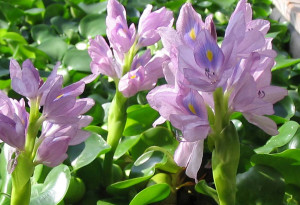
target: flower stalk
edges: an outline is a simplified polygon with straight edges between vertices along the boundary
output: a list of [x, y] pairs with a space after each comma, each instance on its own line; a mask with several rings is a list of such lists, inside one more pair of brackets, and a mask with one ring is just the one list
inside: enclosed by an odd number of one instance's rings
[[[106, 172], [106, 178], [105, 176], [106, 181], [104, 182], [107, 186], [108, 185], [112, 183], [112, 171], [113, 157], [118, 144], [120, 139], [122, 136], [123, 132], [126, 122], [126, 118], [127, 98], [124, 97], [120, 91], [116, 90], [116, 93], [112, 102], [109, 110], [108, 123], [108, 131], [107, 142], [111, 147], [111, 149], [105, 156], [103, 167], [105, 174]], [[116, 81], [116, 87], [118, 83]]]
[[240, 151], [239, 137], [234, 126], [230, 121], [230, 113], [228, 110], [228, 100], [225, 93], [224, 95], [221, 88], [217, 88], [214, 93], [215, 113], [215, 122], [212, 127], [213, 133], [209, 137], [213, 137], [214, 147], [212, 154], [212, 162], [213, 176], [216, 188], [218, 195], [220, 205], [231, 205], [235, 204], [236, 186], [236, 175], [239, 161]]

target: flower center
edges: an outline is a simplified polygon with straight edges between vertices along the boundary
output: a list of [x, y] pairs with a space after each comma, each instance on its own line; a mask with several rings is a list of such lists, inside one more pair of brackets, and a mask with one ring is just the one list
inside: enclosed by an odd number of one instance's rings
[[197, 114], [195, 109], [193, 105], [190, 103], [188, 105], [189, 110], [194, 114], [196, 115]]
[[213, 58], [213, 54], [211, 50], [207, 50], [206, 55], [207, 59], [211, 62]]
[[196, 34], [194, 28], [192, 28], [189, 33], [190, 38], [193, 40], [197, 39], [196, 38]]

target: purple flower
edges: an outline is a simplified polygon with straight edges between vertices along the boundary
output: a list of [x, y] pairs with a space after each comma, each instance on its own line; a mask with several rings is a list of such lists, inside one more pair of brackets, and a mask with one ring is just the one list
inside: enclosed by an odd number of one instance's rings
[[131, 71], [130, 71], [122, 77], [119, 83], [119, 89], [125, 97], [130, 97], [134, 95], [139, 91], [144, 90], [148, 90], [152, 89], [155, 85], [158, 78], [163, 77], [162, 64], [169, 58], [165, 55], [160, 53], [156, 54], [151, 60], [151, 54], [149, 49], [143, 55], [139, 57], [135, 57], [132, 64]]
[[67, 157], [66, 151], [67, 151], [69, 143], [71, 138], [68, 136], [60, 136], [54, 137], [56, 136], [52, 136], [50, 137], [46, 137], [42, 142], [39, 147], [37, 151], [37, 154], [35, 160], [36, 163], [41, 163], [45, 165], [50, 167], [54, 167], [62, 163]]
[[179, 70], [183, 73], [186, 80], [190, 83], [190, 87], [194, 88], [201, 91], [212, 91], [223, 83], [223, 75], [224, 69], [223, 65], [224, 61], [224, 55], [222, 51], [214, 40], [209, 33], [205, 29], [199, 33], [199, 38], [195, 46], [194, 50], [186, 46], [181, 46], [179, 49], [178, 60], [178, 64]]
[[149, 92], [147, 99], [151, 107], [158, 111], [163, 118], [170, 121], [172, 125], [181, 131], [185, 140], [192, 142], [200, 140], [206, 138], [210, 130], [209, 125], [207, 118], [207, 114], [204, 102], [202, 96], [196, 91], [188, 89], [177, 89], [173, 86], [168, 85], [164, 85], [156, 88]]
[[202, 29], [203, 26], [204, 28], [204, 24], [202, 20], [200, 15], [195, 11], [190, 3], [185, 3], [182, 7], [179, 14], [178, 19], [176, 23], [176, 27], [177, 31], [186, 44], [192, 47], [194, 46], [199, 33]]
[[195, 179], [196, 183], [198, 181], [197, 178], [197, 174], [202, 162], [203, 152], [204, 140], [198, 140], [200, 141], [190, 142], [184, 141], [180, 143], [175, 152], [174, 157], [174, 161], [179, 165], [177, 166], [186, 167], [186, 175], [190, 177]]
[[105, 40], [102, 36], [96, 36], [94, 40], [90, 38], [90, 46], [88, 50], [89, 54], [92, 59], [92, 61], [90, 65], [92, 73], [96, 76], [100, 75], [98, 74], [103, 74], [108, 76], [112, 78], [120, 78], [121, 74], [121, 70], [120, 65], [116, 62], [110, 49]]
[[153, 12], [151, 12], [153, 6], [149, 5], [148, 5], [141, 16], [139, 21], [138, 28], [138, 46], [143, 47], [151, 45], [157, 42], [160, 38], [159, 33], [158, 35], [157, 29], [161, 27], [171, 27], [174, 21], [172, 12], [164, 8], [164, 7], [160, 9]]
[[25, 142], [25, 138], [27, 131], [28, 121], [29, 115], [26, 111], [25, 107], [25, 103], [23, 99], [22, 98], [19, 102], [15, 100], [8, 98], [4, 93], [0, 91], [0, 136], [1, 140], [9, 145], [18, 149], [23, 150]]
[[23, 62], [22, 66], [22, 70], [21, 68], [16, 60], [12, 59], [10, 62], [10, 69], [11, 85], [14, 91], [15, 91], [21, 95], [22, 95], [29, 98], [33, 98], [37, 97], [38, 93], [38, 90], [42, 82], [42, 81], [37, 70], [29, 59]]
[[129, 28], [128, 27], [126, 19], [126, 12], [124, 8], [118, 1], [114, 0], [109, 0], [107, 6], [107, 16], [106, 21], [107, 29], [106, 33], [112, 47], [115, 50], [121, 55], [129, 51], [135, 40], [136, 36], [136, 32], [134, 24], [131, 24]]
[[258, 53], [253, 53], [248, 59], [242, 60], [240, 64], [236, 66], [232, 75], [228, 82], [227, 88], [227, 92], [230, 92], [229, 106], [231, 110], [236, 111], [242, 112], [245, 118], [251, 123], [259, 127], [269, 134], [274, 135], [278, 134], [276, 123], [269, 118], [263, 115], [270, 115], [274, 114], [273, 104], [280, 100], [287, 95], [287, 90], [279, 87], [270, 85], [271, 79], [271, 69], [274, 64], [274, 59], [270, 57], [266, 56], [259, 55]]
[[54, 124], [47, 121], [44, 122], [41, 136], [38, 140], [37, 144], [39, 144], [35, 161], [37, 163], [42, 163], [47, 166], [52, 167], [56, 166], [63, 162], [67, 157], [66, 151], [69, 145], [76, 145], [81, 143], [87, 139], [90, 135], [90, 133], [80, 129], [88, 125], [89, 125], [92, 120], [92, 118], [88, 116], [81, 116], [77, 123], [67, 124]]
[[43, 115], [46, 120], [53, 123], [73, 123], [79, 121], [79, 116], [83, 114], [89, 110], [94, 104], [93, 100], [89, 98], [76, 99], [76, 97], [80, 95], [84, 90], [85, 84], [80, 81], [76, 83], [70, 85], [62, 89], [62, 76], [57, 77], [56, 81], [50, 90], [45, 100], [45, 103], [43, 109]]

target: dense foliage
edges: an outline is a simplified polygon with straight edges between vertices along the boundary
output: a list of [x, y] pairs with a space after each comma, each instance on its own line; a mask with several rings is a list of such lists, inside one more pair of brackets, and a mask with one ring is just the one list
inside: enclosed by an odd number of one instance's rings
[[[216, 194], [213, 183], [211, 164], [211, 156], [206, 143], [202, 164], [198, 174], [199, 183], [186, 176], [184, 168], [178, 167], [173, 159], [174, 152], [178, 145], [176, 135], [178, 131], [168, 121], [160, 126], [152, 127], [153, 122], [159, 117], [159, 113], [150, 107], [146, 98], [148, 91], [142, 91], [130, 98], [126, 112], [127, 118], [123, 135], [113, 157], [113, 183], [106, 187], [106, 174], [103, 168], [104, 155], [112, 148], [106, 143], [107, 131], [108, 111], [116, 89], [111, 79], [101, 74], [97, 79], [86, 85], [85, 91], [80, 97], [89, 97], [95, 100], [95, 105], [87, 114], [93, 117], [93, 122], [85, 129], [93, 133], [86, 141], [78, 145], [70, 146], [68, 150], [68, 157], [62, 165], [52, 168], [40, 164], [36, 166], [31, 180], [32, 188], [30, 204], [54, 205], [59, 204], [127, 204], [135, 205], [155, 203], [160, 204], [215, 204]], [[281, 23], [268, 18], [273, 8], [271, 0], [252, 0], [253, 18], [262, 18], [271, 21], [271, 28], [266, 36], [274, 38], [272, 47], [277, 51], [276, 64], [272, 69], [272, 84], [287, 88], [289, 95], [275, 105], [275, 114], [271, 116], [279, 128], [279, 134], [271, 137], [245, 120], [241, 113], [235, 112], [231, 119], [237, 129], [241, 144], [240, 148], [241, 154], [238, 168], [237, 183], [237, 204], [292, 205], [300, 204], [300, 131], [298, 123], [300, 119], [300, 95], [299, 91], [300, 59], [290, 58], [288, 22]], [[21, 99], [20, 95], [11, 89], [11, 80], [9, 74], [9, 59], [15, 59], [20, 63], [30, 58], [43, 79], [48, 77], [57, 62], [61, 62], [58, 73], [64, 76], [64, 85], [69, 85], [91, 74], [90, 64], [91, 59], [88, 53], [89, 39], [101, 34], [106, 39], [106, 1], [86, 0], [16, 0], [0, 1], [0, 89], [6, 92], [10, 98]], [[203, 18], [212, 13], [218, 36], [218, 42], [222, 41], [229, 18], [238, 1], [232, 0], [221, 1], [215, 0], [192, 1], [193, 7]], [[180, 7], [187, 1], [179, 0], [125, 0], [120, 2], [126, 7], [128, 24], [133, 23], [137, 24], [140, 16], [147, 4], [152, 4], [155, 10], [164, 6], [173, 12], [176, 20]], [[1, 193], [0, 204], [10, 204], [11, 175], [7, 173], [8, 156], [7, 145], [2, 145], [0, 159]], [[159, 42], [149, 47], [153, 51], [160, 49], [163, 45]], [[157, 84], [164, 84], [165, 80], [161, 78]]]

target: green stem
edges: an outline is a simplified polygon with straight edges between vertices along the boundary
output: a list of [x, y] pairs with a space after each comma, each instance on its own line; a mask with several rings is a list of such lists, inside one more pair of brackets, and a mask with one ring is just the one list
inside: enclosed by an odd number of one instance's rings
[[30, 109], [29, 122], [27, 130], [26, 140], [24, 148], [16, 158], [17, 164], [12, 174], [12, 186], [11, 205], [17, 205], [21, 204], [24, 205], [28, 205], [30, 201], [31, 189], [31, 184], [30, 179], [33, 173], [34, 169], [33, 159], [34, 157], [33, 150], [34, 152], [35, 141], [40, 127], [43, 121], [43, 118], [40, 118], [39, 107], [39, 98], [30, 100]]
[[21, 152], [17, 159], [17, 163], [18, 163], [14, 170], [12, 174], [12, 190], [11, 201], [11, 205], [20, 205], [20, 204], [24, 205], [28, 205], [30, 201], [31, 190], [31, 186], [30, 177], [32, 176], [34, 169], [34, 165], [32, 164], [32, 160], [30, 160], [30, 158], [25, 152]]
[[[107, 153], [106, 153], [103, 165], [103, 169], [106, 174], [104, 184], [109, 186], [113, 180], [112, 171], [113, 157], [116, 149], [118, 145], [119, 141], [122, 136], [126, 122], [126, 118], [127, 100], [123, 95], [118, 89], [119, 79], [114, 79], [116, 87], [116, 93], [110, 107], [108, 119], [108, 130], [107, 143], [111, 146], [111, 150]], [[137, 41], [135, 41], [129, 51], [125, 54], [124, 59], [124, 63], [122, 72], [122, 76], [126, 74], [126, 73], [130, 71], [132, 62], [135, 55], [138, 49], [136, 46]]]
[[236, 175], [239, 161], [240, 151], [239, 139], [235, 127], [231, 122], [220, 134], [218, 140], [215, 140], [215, 148], [212, 154], [212, 162], [213, 176], [216, 188], [218, 195], [220, 205], [235, 205], [236, 187]]
[[214, 99], [215, 110], [214, 123], [212, 127], [213, 133], [209, 137], [213, 143], [212, 162], [213, 176], [216, 188], [218, 195], [220, 205], [235, 205], [236, 185], [236, 175], [239, 161], [240, 151], [239, 137], [234, 126], [230, 121], [230, 115], [231, 113], [228, 108], [228, 95], [226, 93], [224, 97], [222, 88], [217, 88], [213, 95]]
[[35, 143], [36, 138], [40, 127], [43, 121], [44, 120], [39, 120], [40, 115], [39, 110], [39, 99], [31, 99], [31, 103], [29, 119], [29, 123], [27, 131], [25, 146], [25, 152], [29, 154], [27, 155], [31, 155], [33, 151]]
[[106, 173], [105, 180], [104, 184], [108, 185], [112, 183], [112, 171], [113, 157], [118, 144], [120, 139], [122, 136], [126, 121], [126, 117], [127, 99], [122, 94], [122, 93], [117, 90], [113, 100], [110, 107], [108, 119], [108, 130], [107, 143], [111, 146], [111, 150], [105, 155], [104, 163], [103, 165], [104, 173]]

